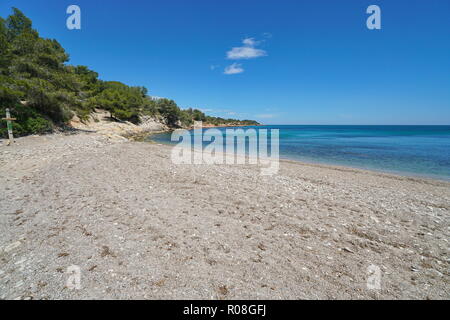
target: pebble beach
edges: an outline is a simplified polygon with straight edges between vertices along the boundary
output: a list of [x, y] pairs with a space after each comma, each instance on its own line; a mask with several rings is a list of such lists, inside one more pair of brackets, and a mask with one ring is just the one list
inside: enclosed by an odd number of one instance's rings
[[[335, 166], [309, 164], [281, 160], [279, 174], [261, 177], [258, 165], [175, 165], [170, 158], [171, 147], [154, 143], [130, 141], [124, 138], [93, 133], [57, 134], [19, 138], [9, 147], [3, 139], [0, 149], [0, 299], [449, 299], [449, 259], [448, 252], [450, 201], [450, 182], [407, 177]], [[80, 288], [67, 287], [68, 267], [78, 266], [81, 273]], [[380, 288], [376, 289], [367, 286], [372, 266], [381, 271]]]

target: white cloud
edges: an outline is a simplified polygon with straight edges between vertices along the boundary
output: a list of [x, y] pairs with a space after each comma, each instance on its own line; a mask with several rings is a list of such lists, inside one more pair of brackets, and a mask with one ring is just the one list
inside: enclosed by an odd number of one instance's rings
[[259, 41], [257, 41], [253, 38], [246, 38], [241, 42], [243, 42], [243, 46], [239, 47], [234, 47], [229, 51], [227, 53], [227, 58], [230, 59], [236, 60], [241, 59], [250, 59], [259, 57], [264, 56], [268, 55], [267, 54], [265, 50], [255, 48], [255, 46], [259, 44]]
[[248, 46], [253, 47], [259, 43], [258, 41], [257, 41], [253, 38], [246, 38], [242, 41], [244, 45]]
[[252, 47], [235, 47], [231, 49], [233, 50], [228, 51], [227, 54], [227, 58], [230, 59], [236, 60], [241, 59], [250, 59], [259, 57], [267, 55], [265, 51], [261, 49], [257, 49]]
[[[251, 59], [260, 57], [268, 55], [266, 51], [258, 48], [256, 48], [260, 43], [266, 41], [264, 40], [259, 41], [249, 37], [242, 40], [242, 46], [238, 47], [234, 47], [225, 54], [228, 59], [234, 60]], [[244, 71], [242, 64], [237, 63], [233, 63], [225, 68], [224, 74], [229, 75], [243, 73]]]
[[242, 64], [237, 63], [233, 63], [225, 68], [224, 73], [225, 74], [229, 75], [243, 73], [244, 71], [244, 70], [241, 65]]

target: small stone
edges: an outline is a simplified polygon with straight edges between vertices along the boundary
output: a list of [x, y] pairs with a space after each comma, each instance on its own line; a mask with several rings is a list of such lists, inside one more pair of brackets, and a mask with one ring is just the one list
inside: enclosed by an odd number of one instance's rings
[[4, 249], [5, 252], [9, 252], [13, 250], [21, 245], [21, 242], [19, 241], [15, 241], [17, 242], [14, 242], [6, 246]]
[[417, 267], [413, 266], [412, 267], [411, 265], [410, 270], [414, 272], [418, 272], [419, 270]]

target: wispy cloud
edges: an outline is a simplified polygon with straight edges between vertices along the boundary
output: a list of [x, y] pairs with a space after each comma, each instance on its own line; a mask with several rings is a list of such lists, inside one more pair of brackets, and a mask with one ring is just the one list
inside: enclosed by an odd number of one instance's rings
[[244, 45], [252, 47], [257, 46], [255, 45], [259, 44], [259, 41], [257, 41], [253, 38], [246, 38], [242, 41]]
[[245, 59], [251, 59], [259, 57], [266, 56], [267, 52], [266, 51], [261, 49], [255, 48], [260, 42], [255, 40], [254, 38], [246, 38], [242, 41], [243, 45], [244, 46], [238, 47], [234, 47], [229, 51], [226, 53], [228, 59], [236, 60]]
[[267, 55], [265, 51], [261, 49], [257, 49], [252, 47], [236, 47], [231, 50], [227, 52], [227, 58], [230, 59], [236, 60], [241, 59], [250, 59], [259, 57]]
[[244, 69], [243, 69], [241, 64], [237, 63], [233, 63], [225, 68], [224, 73], [224, 74], [229, 75], [237, 74], [245, 72], [244, 71]]

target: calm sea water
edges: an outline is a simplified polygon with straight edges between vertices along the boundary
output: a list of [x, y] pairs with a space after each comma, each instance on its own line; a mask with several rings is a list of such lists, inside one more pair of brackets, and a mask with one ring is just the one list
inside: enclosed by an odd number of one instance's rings
[[[334, 126], [312, 125], [281, 125], [273, 126], [246, 127], [246, 128], [275, 129], [280, 129], [280, 158], [318, 163], [341, 165], [359, 168], [398, 173], [409, 175], [424, 176], [446, 180], [450, 180], [450, 126]], [[172, 143], [168, 133], [150, 136], [152, 140], [163, 143]], [[224, 132], [226, 128], [218, 128]]]

